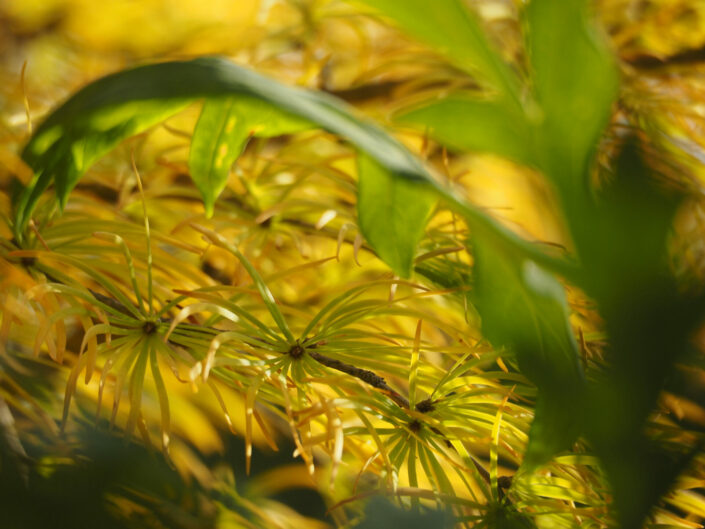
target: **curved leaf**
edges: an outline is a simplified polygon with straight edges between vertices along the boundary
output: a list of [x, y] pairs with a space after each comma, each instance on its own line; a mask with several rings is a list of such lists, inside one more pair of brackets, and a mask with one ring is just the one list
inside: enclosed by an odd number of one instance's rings
[[368, 241], [375, 249], [380, 257], [401, 277], [406, 278], [410, 276], [416, 247], [422, 236], [436, 198], [427, 185], [397, 178], [368, 156], [361, 154], [358, 158], [359, 183], [358, 188], [358, 220], [360, 228]]
[[206, 100], [193, 134], [189, 160], [189, 167], [192, 179], [202, 195], [207, 217], [212, 215], [215, 200], [225, 187], [231, 166], [240, 155], [250, 136], [269, 137], [292, 133], [313, 127], [311, 122], [282, 111], [272, 105], [257, 99], [245, 96], [238, 98], [215, 98]]
[[138, 67], [107, 76], [83, 88], [50, 115], [38, 129], [23, 151], [23, 157], [35, 171], [35, 177], [19, 198], [15, 215], [16, 231], [22, 232], [41, 193], [55, 180], [58, 200], [64, 204], [70, 191], [90, 165], [124, 138], [142, 131], [179, 110], [192, 101], [206, 97], [231, 96], [248, 96], [270, 103], [283, 111], [299, 116], [344, 137], [377, 160], [391, 171], [409, 179], [418, 180], [432, 179], [421, 162], [393, 138], [378, 127], [355, 116], [350, 109], [331, 96], [284, 85], [220, 58], [200, 58], [190, 61], [176, 61]]
[[190, 101], [183, 98], [176, 98], [161, 100], [125, 100], [122, 104], [105, 106], [101, 112], [89, 112], [80, 110], [71, 104], [76, 95], [45, 121], [22, 151], [22, 158], [35, 172], [32, 182], [20, 195], [15, 209], [15, 229], [19, 234], [24, 228], [38, 199], [53, 180], [60, 205], [64, 207], [69, 194], [80, 178], [97, 160], [124, 139], [147, 129], [185, 108]]
[[373, 159], [390, 174], [409, 181], [426, 182], [428, 188], [446, 199], [451, 207], [462, 213], [473, 226], [479, 226], [487, 236], [502, 240], [541, 262], [559, 267], [563, 264], [504, 228], [480, 209], [473, 207], [436, 182], [424, 165], [398, 141], [377, 126], [357, 116], [354, 111], [335, 98], [326, 94], [287, 86], [221, 58], [208, 57], [187, 61], [176, 61], [143, 66], [109, 75], [83, 88], [52, 113], [37, 130], [23, 152], [23, 157], [35, 171], [34, 179], [20, 194], [15, 206], [14, 229], [16, 236], [20, 241], [40, 194], [55, 180], [58, 200], [64, 204], [70, 191], [89, 166], [124, 138], [141, 131], [176, 112], [193, 100], [225, 96], [254, 98], [276, 107], [279, 111], [303, 118], [345, 138]]
[[231, 166], [239, 156], [244, 148], [249, 137], [248, 132], [239, 125], [237, 117], [231, 110], [234, 100], [206, 100], [193, 133], [189, 157], [189, 169], [191, 176], [203, 199], [207, 217], [212, 216], [215, 201], [225, 187]]
[[606, 43], [600, 40], [587, 20], [586, 0], [532, 0], [526, 10], [527, 28], [527, 46], [531, 62], [535, 92], [542, 111], [541, 122], [543, 147], [540, 151], [542, 168], [564, 194], [571, 191], [579, 195], [584, 194], [585, 183], [582, 179], [587, 176], [590, 163], [600, 135], [608, 122], [612, 104], [618, 92], [618, 78], [615, 63]]

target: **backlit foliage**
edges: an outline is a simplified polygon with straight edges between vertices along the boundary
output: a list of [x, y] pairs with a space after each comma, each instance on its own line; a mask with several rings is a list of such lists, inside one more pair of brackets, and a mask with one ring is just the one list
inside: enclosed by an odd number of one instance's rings
[[[424, 128], [412, 126], [431, 101], [482, 94], [485, 78], [429, 37], [423, 45], [364, 3], [324, 0], [205, 2], [42, 1], [10, 0], [0, 6], [0, 185], [0, 409], [2, 505], [17, 527], [53, 523], [30, 507], [39, 502], [65, 512], [65, 526], [150, 527], [350, 527], [360, 522], [368, 497], [386, 495], [404, 510], [449, 509], [455, 524], [467, 527], [608, 527], [629, 518], [650, 527], [701, 527], [705, 516], [702, 333], [678, 334], [687, 350], [658, 393], [657, 409], [647, 406], [634, 429], [670, 455], [675, 475], [647, 513], [623, 497], [641, 479], [609, 459], [610, 441], [596, 432], [539, 432], [537, 439], [558, 439], [557, 446], [527, 448], [536, 429], [567, 424], [551, 417], [531, 429], [546, 383], [521, 356], [522, 337], [503, 337], [490, 322], [494, 303], [503, 303], [505, 325], [521, 326], [525, 309], [504, 293], [529, 277], [547, 293], [536, 319], [570, 313], [562, 335], [546, 338], [575, 349], [575, 367], [596, 388], [611, 371], [609, 315], [598, 312], [599, 287], [563, 272], [560, 282], [530, 261], [520, 261], [499, 281], [478, 283], [478, 274], [515, 250], [490, 248], [453, 203], [428, 204], [428, 223], [411, 261], [411, 278], [399, 278], [395, 262], [375, 240], [365, 241], [371, 222], [357, 209], [358, 171], [380, 171], [339, 136], [286, 117], [257, 122], [267, 106], [240, 120], [254, 127], [210, 154], [227, 160], [221, 194], [209, 213], [200, 198], [212, 190], [213, 173], [194, 174], [190, 151], [204, 103], [184, 101], [114, 147], [77, 182], [62, 213], [52, 192], [43, 193], [20, 234], [15, 221], [18, 182], [28, 185], [34, 173], [20, 152], [44, 117], [68, 96], [97, 77], [138, 64], [220, 53], [283, 82], [333, 93], [390, 131], [449, 185], [512, 233], [536, 242], [531, 257], [544, 256], [549, 267], [575, 252], [579, 221], [568, 212], [571, 191], [540, 178], [562, 161], [540, 159], [540, 148], [506, 144], [494, 149], [467, 145], [457, 134], [431, 136], [432, 115]], [[591, 174], [595, 190], [607, 189], [633, 146], [662, 186], [685, 194], [668, 240], [668, 264], [682, 295], [703, 294], [703, 133], [702, 69], [705, 13], [695, 1], [595, 1], [591, 8], [619, 61], [621, 84], [607, 127], [600, 140]], [[532, 75], [522, 34], [522, 1], [467, 1], [510, 72], [528, 86]], [[669, 223], [677, 207], [647, 186], [634, 195]], [[602, 424], [592, 415], [622, 406], [621, 395], [595, 395], [586, 422]], [[608, 209], [601, 222], [630, 234], [632, 211]], [[575, 400], [548, 399], [566, 416], [583, 396], [576, 387]], [[643, 460], [644, 474], [659, 474], [664, 459]], [[614, 264], [595, 250], [595, 268]], [[81, 502], [67, 490], [51, 493], [75, 482]], [[205, 150], [221, 137], [209, 138], [202, 121]], [[600, 245], [585, 235], [582, 250]], [[216, 118], [231, 106], [210, 107]], [[303, 489], [304, 500], [285, 495]], [[703, 310], [693, 301], [693, 318]]]

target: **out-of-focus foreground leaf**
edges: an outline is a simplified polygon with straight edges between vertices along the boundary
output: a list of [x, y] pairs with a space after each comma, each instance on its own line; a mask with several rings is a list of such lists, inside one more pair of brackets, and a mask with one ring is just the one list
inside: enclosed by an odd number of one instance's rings
[[509, 502], [505, 499], [491, 505], [490, 509], [483, 519], [475, 527], [478, 529], [537, 529], [531, 517], [521, 513]]
[[562, 285], [551, 275], [532, 262], [501, 248], [476, 239], [474, 246], [476, 284], [474, 294], [475, 304], [482, 318], [482, 332], [497, 347], [508, 347], [515, 355], [520, 369], [537, 387], [539, 392], [527, 450], [522, 465], [527, 471], [547, 462], [557, 453], [570, 448], [580, 431], [579, 413], [584, 391], [584, 377], [578, 359], [577, 346], [567, 320], [568, 309]]
[[10, 452], [0, 442], [0, 506], [3, 511], [3, 526], [31, 529], [49, 527], [64, 529], [99, 527], [119, 529], [139, 527], [207, 528], [213, 525], [212, 515], [203, 511], [196, 517], [184, 506], [198, 504], [195, 500], [202, 489], [196, 484], [186, 485], [175, 470], [169, 467], [166, 461], [156, 458], [145, 448], [134, 444], [128, 445], [122, 439], [95, 432], [81, 436], [80, 455], [73, 464], [68, 457], [49, 456], [30, 449], [30, 455], [38, 459], [32, 462], [28, 482], [22, 480]]
[[[666, 380], [686, 346], [689, 335], [702, 315], [696, 300], [679, 295], [666, 263], [666, 241], [677, 203], [649, 182], [648, 170], [630, 145], [622, 153], [611, 184], [602, 189], [597, 200], [589, 186], [593, 158], [617, 93], [618, 81], [614, 62], [604, 43], [596, 38], [587, 20], [586, 1], [534, 0], [525, 8], [526, 36], [534, 101], [527, 104], [516, 130], [512, 130], [505, 105], [464, 101], [455, 96], [428, 104], [403, 115], [401, 120], [426, 125], [436, 139], [455, 148], [493, 152], [539, 168], [557, 190], [584, 271], [574, 278], [597, 301], [610, 339], [607, 373], [597, 374], [584, 402], [584, 384], [560, 284], [535, 265], [474, 233], [475, 263], [475, 297], [485, 333], [495, 346], [506, 346], [515, 351], [520, 368], [540, 389], [524, 465], [530, 468], [547, 460], [556, 452], [566, 448], [581, 431], [591, 440], [605, 467], [615, 495], [615, 508], [623, 528], [637, 528], [692, 455], [692, 450], [676, 452], [644, 435], [645, 423]], [[413, 33], [438, 46], [440, 37], [432, 39], [397, 14], [399, 21]], [[423, 25], [427, 19], [419, 16], [414, 24]], [[425, 31], [435, 26], [432, 20]]]
[[641, 158], [635, 143], [627, 143], [618, 160], [610, 181], [600, 193], [591, 215], [589, 228], [577, 233], [576, 241], [584, 262], [584, 280], [587, 291], [597, 302], [609, 336], [608, 371], [600, 375], [589, 391], [586, 433], [601, 459], [614, 490], [617, 512], [623, 528], [638, 528], [654, 504], [668, 489], [693, 453], [678, 454], [644, 434], [645, 422], [654, 409], [665, 382], [683, 356], [691, 333], [704, 314], [701, 300], [679, 293], [666, 262], [666, 245], [674, 214], [679, 203], [678, 196], [659, 187]]
[[[559, 191], [570, 221], [575, 208], [579, 208], [587, 188], [587, 176], [599, 137], [608, 121], [618, 87], [618, 78], [614, 61], [604, 42], [594, 34], [594, 29], [587, 19], [585, 2], [580, 0], [534, 0], [525, 8], [527, 49], [530, 61], [533, 98], [529, 97], [523, 108], [518, 108], [508, 99], [500, 97], [484, 101], [453, 95], [439, 101], [434, 101], [400, 114], [400, 122], [424, 124], [435, 139], [454, 148], [497, 154], [527, 165], [541, 168]], [[404, 24], [410, 31], [432, 43], [437, 43], [409, 25]], [[428, 24], [426, 17], [416, 17], [416, 25]], [[456, 56], [449, 56], [460, 66], [463, 61]]]
[[355, 525], [356, 529], [381, 529], [398, 526], [410, 529], [427, 529], [431, 527], [441, 529], [453, 527], [454, 521], [451, 514], [441, 510], [420, 512], [402, 510], [389, 501], [381, 497], [374, 497], [367, 505], [365, 511], [365, 518], [361, 524]]
[[[400, 121], [425, 125], [436, 140], [455, 148], [494, 153], [542, 170], [556, 188], [573, 223], [584, 222], [585, 200], [590, 200], [586, 184], [598, 138], [607, 122], [617, 86], [612, 58], [600, 41], [593, 36], [585, 14], [583, 1], [533, 0], [526, 9], [526, 36], [535, 100], [529, 99], [519, 111], [503, 99], [479, 101], [459, 96], [451, 96], [402, 114]], [[580, 431], [581, 404], [584, 382], [571, 329], [562, 286], [533, 262], [485, 238], [477, 230], [474, 234], [476, 304], [482, 318], [484, 333], [496, 347], [506, 346], [515, 352], [522, 372], [536, 384], [539, 390], [535, 419], [525, 462], [527, 469], [546, 462], [557, 452], [568, 448]], [[420, 17], [417, 24], [423, 24], [426, 18]]]
[[588, 188], [588, 176], [599, 138], [608, 122], [612, 103], [617, 95], [618, 79], [614, 60], [604, 41], [596, 38], [594, 26], [587, 21], [587, 3], [583, 0], [532, 0], [526, 8], [527, 46], [531, 67], [531, 77], [539, 110], [527, 114], [539, 137], [537, 155], [539, 165], [559, 191], [569, 220], [575, 207], [585, 199]]
[[492, 87], [509, 98], [516, 98], [518, 85], [516, 77], [490, 44], [474, 14], [468, 11], [460, 0], [435, 0], [432, 7], [424, 0], [361, 0], [396, 21], [409, 33], [439, 50], [460, 67], [471, 73], [479, 72], [481, 81], [488, 81]]
[[536, 165], [530, 128], [522, 115], [518, 115], [504, 104], [489, 100], [480, 100], [457, 96], [452, 96], [404, 113], [398, 117], [401, 123], [420, 123], [429, 128], [429, 133], [438, 141], [455, 149], [497, 154], [517, 162], [532, 166]]
[[194, 131], [190, 148], [189, 169], [193, 180], [202, 195], [207, 217], [212, 215], [215, 201], [226, 185], [231, 166], [240, 155], [249, 138], [253, 136], [270, 137], [292, 133], [312, 127], [310, 122], [284, 112], [261, 100], [247, 97], [214, 99], [206, 101]]
[[377, 251], [379, 256], [401, 277], [409, 277], [416, 247], [423, 234], [432, 207], [435, 201], [434, 195], [428, 187], [422, 183], [396, 178], [382, 166], [368, 156], [361, 154], [358, 159], [359, 184], [358, 193], [358, 222], [368, 241]]
[[[419, 160], [399, 142], [376, 125], [356, 116], [354, 112], [334, 97], [284, 85], [220, 58], [202, 58], [191, 61], [163, 63], [139, 67], [102, 78], [79, 91], [48, 117], [37, 130], [23, 152], [23, 156], [35, 172], [33, 180], [20, 194], [16, 202], [14, 220], [15, 235], [20, 241], [34, 208], [43, 191], [54, 181], [59, 202], [65, 204], [69, 192], [89, 166], [123, 139], [148, 127], [183, 108], [189, 102], [200, 98], [245, 96], [259, 100], [275, 109], [280, 123], [286, 123], [289, 118], [281, 118], [278, 113], [290, 114], [344, 137], [373, 159], [390, 174], [406, 180], [425, 183], [414, 196], [414, 202], [430, 204], [425, 195], [431, 190], [448, 200], [451, 206], [461, 211], [471, 224], [481, 226], [488, 236], [500, 239], [541, 261], [555, 261], [533, 246], [501, 226], [483, 211], [459, 199], [453, 192], [438, 183]], [[386, 240], [386, 246], [406, 244], [410, 241]], [[202, 182], [201, 186], [218, 185], [218, 177]], [[381, 241], [381, 237], [366, 233], [374, 240]], [[407, 247], [403, 252], [412, 253]], [[272, 134], [281, 129], [277, 126]]]

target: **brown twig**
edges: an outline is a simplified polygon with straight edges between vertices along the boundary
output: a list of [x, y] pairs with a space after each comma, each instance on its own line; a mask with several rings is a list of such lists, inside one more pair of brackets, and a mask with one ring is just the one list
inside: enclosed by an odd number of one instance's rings
[[661, 57], [645, 54], [635, 56], [626, 59], [627, 63], [634, 67], [644, 70], [656, 69], [669, 66], [690, 66], [705, 62], [705, 45], [701, 47], [682, 51], [666, 57]]
[[337, 370], [359, 379], [369, 385], [381, 390], [386, 394], [397, 404], [402, 408], [409, 409], [409, 401], [389, 386], [383, 378], [371, 371], [359, 368], [354, 366], [321, 354], [317, 352], [308, 350], [308, 353], [310, 357], [329, 368]]

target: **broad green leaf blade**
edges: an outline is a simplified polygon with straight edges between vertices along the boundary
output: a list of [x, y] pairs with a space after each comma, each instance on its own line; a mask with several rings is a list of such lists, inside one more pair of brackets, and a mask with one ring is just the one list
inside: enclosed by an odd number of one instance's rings
[[527, 165], [535, 165], [532, 143], [533, 139], [528, 125], [521, 116], [517, 117], [511, 112], [506, 104], [493, 101], [473, 99], [469, 97], [453, 96], [429, 103], [424, 106], [401, 114], [398, 119], [402, 123], [425, 125], [434, 139], [455, 149], [493, 153]]
[[475, 238], [474, 245], [475, 304], [481, 316], [483, 333], [496, 348], [505, 347], [515, 354], [520, 371], [535, 384], [539, 391], [535, 417], [531, 427], [529, 443], [522, 467], [529, 470], [549, 461], [556, 453], [569, 448], [579, 433], [580, 426], [576, 421], [580, 414], [585, 383], [575, 341], [568, 320], [568, 310], [563, 289], [559, 282], [533, 262], [521, 258], [510, 250]]
[[[214, 97], [256, 98], [282, 111], [302, 118], [345, 138], [373, 159], [390, 174], [410, 182], [424, 182], [439, 195], [447, 200], [450, 206], [464, 215], [472, 226], [482, 230], [486, 237], [503, 241], [539, 262], [558, 268], [571, 268], [504, 228], [482, 210], [474, 207], [437, 182], [421, 162], [398, 141], [375, 124], [361, 118], [349, 107], [330, 95], [287, 86], [223, 59], [210, 57], [186, 61], [176, 61], [143, 66], [109, 75], [83, 88], [52, 113], [36, 131], [22, 154], [35, 171], [35, 178], [20, 194], [16, 203], [13, 229], [18, 240], [22, 240], [25, 229], [40, 195], [52, 182], [59, 168], [69, 175], [59, 183], [63, 200], [91, 162], [103, 155], [119, 141], [152, 125], [161, 111], [165, 117], [190, 101]], [[72, 147], [89, 138], [93, 146], [90, 157], [83, 157], [80, 164], [74, 158], [79, 150]], [[154, 108], [154, 118], [145, 123], [138, 117], [150, 109]], [[105, 133], [105, 121], [114, 124], [109, 130], [109, 140], [97, 141]], [[115, 126], [127, 118], [130, 125], [126, 127]]]
[[189, 155], [189, 169], [191, 176], [203, 199], [206, 216], [211, 217], [213, 213], [215, 201], [225, 187], [232, 165], [239, 156], [249, 137], [247, 130], [239, 125], [237, 115], [232, 111], [233, 99], [215, 99], [206, 101], [194, 130]]
[[601, 132], [607, 124], [618, 89], [618, 78], [615, 64], [605, 42], [598, 38], [587, 19], [585, 0], [532, 0], [526, 9], [528, 31], [527, 43], [536, 95], [542, 112], [542, 133], [543, 147], [540, 151], [542, 168], [563, 193], [584, 194], [589, 166]]
[[439, 50], [458, 66], [472, 73], [478, 72], [494, 88], [499, 90], [511, 99], [518, 100], [518, 80], [492, 47], [475, 15], [469, 11], [460, 0], [435, 0], [431, 3], [427, 0], [361, 0], [395, 20], [400, 26], [414, 36]]
[[103, 155], [116, 146], [122, 140], [151, 127], [183, 109], [189, 103], [182, 98], [159, 100], [154, 99], [129, 101], [121, 105], [108, 107], [99, 113], [67, 113], [65, 117], [70, 123], [58, 123], [50, 117], [37, 131], [23, 151], [22, 157], [35, 172], [35, 179], [21, 194], [16, 212], [18, 225], [23, 226], [28, 220], [28, 214], [44, 190], [54, 181], [57, 198], [62, 208], [68, 199], [68, 195], [82, 175]]
[[259, 137], [273, 137], [303, 131], [314, 127], [314, 123], [310, 120], [285, 111], [270, 103], [254, 97], [242, 96], [234, 99], [233, 110], [243, 126], [247, 129], [249, 134]]
[[363, 234], [379, 255], [392, 269], [400, 277], [406, 278], [410, 277], [416, 247], [422, 236], [428, 219], [437, 197], [430, 186], [400, 178], [392, 174], [384, 167], [368, 156], [361, 153], [358, 158], [358, 171], [359, 175], [357, 208], [359, 225]]
[[[412, 180], [432, 180], [421, 162], [392, 137], [376, 126], [356, 116], [354, 111], [332, 96], [284, 85], [220, 58], [201, 58], [190, 61], [178, 61], [142, 66], [107, 76], [83, 88], [49, 116], [37, 130], [23, 152], [23, 157], [35, 171], [35, 178], [19, 197], [15, 213], [15, 231], [20, 237], [41, 194], [57, 175], [60, 195], [63, 199], [92, 162], [110, 150], [117, 142], [158, 122], [157, 115], [166, 108], [161, 120], [189, 102], [202, 98], [227, 96], [256, 98], [285, 112], [297, 116], [343, 136], [395, 173]], [[86, 141], [92, 146], [90, 156], [84, 155], [79, 147]], [[145, 115], [154, 117], [148, 120], [141, 119]]]
[[665, 385], [673, 376], [675, 365], [688, 366], [687, 360], [690, 338], [695, 329], [702, 325], [703, 309], [692, 292], [682, 291], [669, 270], [669, 244], [673, 223], [683, 196], [673, 190], [667, 190], [640, 156], [638, 146], [633, 140], [627, 142], [616, 161], [614, 169], [597, 197], [590, 224], [577, 232], [575, 239], [585, 267], [587, 293], [597, 302], [610, 342], [605, 356], [608, 368], [590, 387], [586, 434], [599, 458], [611, 485], [617, 519], [625, 529], [639, 529], [656, 502], [665, 493], [699, 448], [683, 440], [675, 451], [672, 442], [661, 439], [648, 439], [646, 432]]
[[268, 137], [297, 132], [314, 126], [310, 121], [280, 110], [270, 104], [255, 98], [243, 96], [238, 98], [213, 98], [206, 101], [194, 131], [190, 150], [189, 167], [193, 179], [203, 198], [207, 217], [212, 215], [215, 200], [225, 187], [231, 166], [240, 155], [248, 139], [253, 136]]

